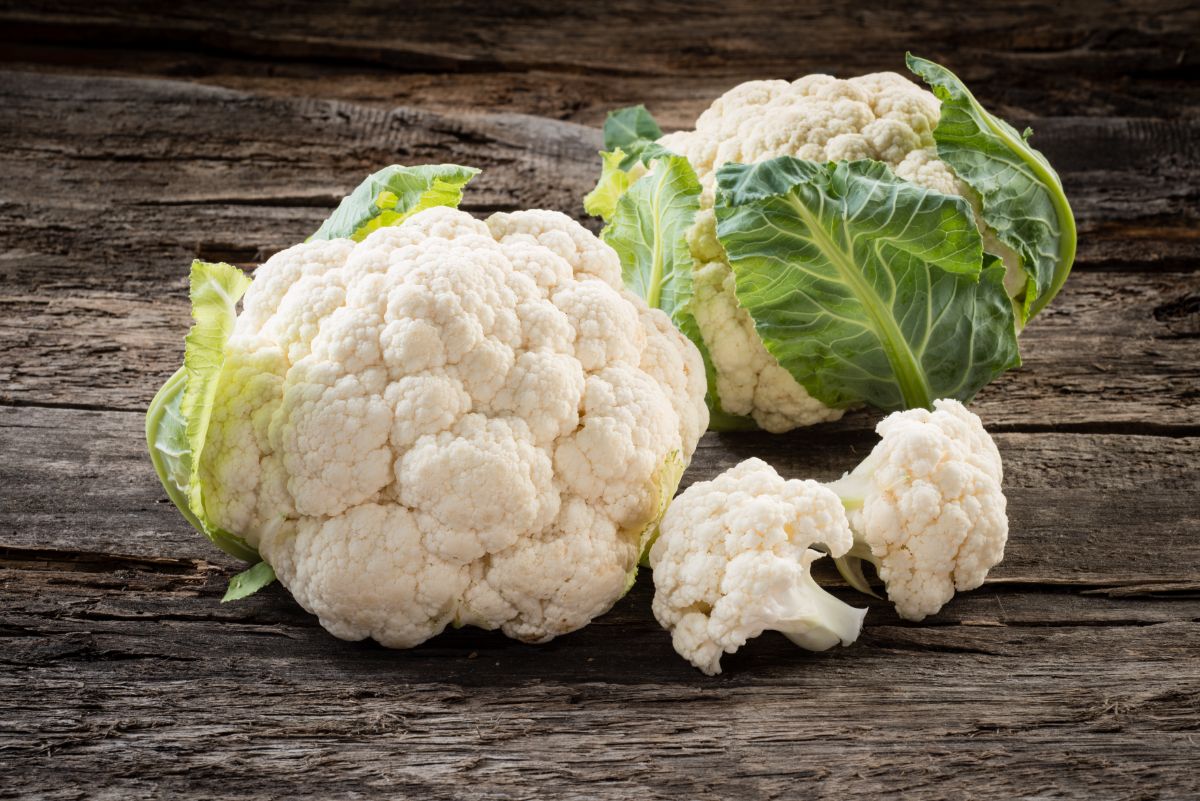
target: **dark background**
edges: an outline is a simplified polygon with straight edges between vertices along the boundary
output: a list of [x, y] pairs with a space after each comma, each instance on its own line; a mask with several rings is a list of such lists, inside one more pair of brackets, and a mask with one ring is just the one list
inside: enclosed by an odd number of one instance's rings
[[[1200, 797], [1200, 412], [1200, 228], [1199, 5], [1185, 2], [1068, 2], [909, 3], [877, 10], [841, 3], [298, 3], [0, 2], [0, 797], [75, 798], [775, 798], [780, 797], [1180, 799]], [[985, 586], [915, 626], [876, 601], [853, 648], [812, 655], [769, 633], [725, 660], [726, 674], [708, 680], [679, 659], [650, 614], [648, 580], [588, 629], [535, 648], [475, 629], [450, 632], [408, 653], [333, 640], [277, 586], [236, 605], [217, 603], [235, 563], [189, 529], [160, 490], [143, 450], [142, 413], [160, 382], [178, 366], [188, 319], [185, 270], [195, 256], [251, 266], [307, 235], [364, 175], [388, 163], [460, 162], [485, 168], [465, 199], [474, 213], [541, 205], [575, 214], [597, 171], [598, 127], [607, 109], [644, 101], [668, 129], [686, 125], [721, 92], [746, 79], [901, 70], [906, 49], [947, 65], [995, 112], [1023, 128], [1059, 169], [1080, 225], [1079, 261], [1064, 291], [1021, 338], [1025, 365], [985, 389], [974, 404], [1003, 451], [1012, 530], [1007, 557]], [[706, 435], [684, 483], [707, 478], [752, 454], [769, 458], [786, 476], [834, 477], [872, 446], [875, 415], [862, 412], [834, 425], [782, 435]]]

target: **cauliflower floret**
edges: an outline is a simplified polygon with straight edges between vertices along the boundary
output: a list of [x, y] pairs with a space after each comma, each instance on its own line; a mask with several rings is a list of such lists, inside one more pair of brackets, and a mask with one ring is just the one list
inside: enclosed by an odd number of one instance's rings
[[331, 517], [306, 517], [264, 530], [259, 547], [269, 557], [276, 572], [306, 610], [318, 616], [321, 625], [337, 637], [355, 640], [370, 637], [387, 647], [403, 648], [417, 645], [452, 621], [471, 577], [468, 563], [440, 558], [427, 551], [427, 543], [413, 513], [401, 505], [366, 503]]
[[940, 610], [956, 593], [980, 587], [990, 569], [1003, 559], [1008, 529], [1000, 453], [978, 418], [955, 399], [935, 401], [935, 410], [916, 409], [890, 414], [876, 428], [882, 440], [856, 469], [828, 486], [841, 497], [848, 510], [856, 544], [840, 565], [854, 584], [862, 582], [857, 559], [871, 561], [901, 617], [917, 621]]
[[675, 650], [707, 675], [719, 673], [722, 653], [732, 653], [765, 630], [778, 630], [799, 646], [812, 650], [825, 650], [839, 643], [847, 646], [858, 637], [865, 611], [848, 606], [827, 593], [811, 578], [810, 564], [824, 554], [810, 546], [817, 545], [835, 557], [851, 549], [853, 538], [839, 497], [818, 482], [782, 479], [768, 464], [752, 457], [710, 481], [694, 484], [672, 502], [660, 525], [660, 533], [649, 553], [656, 589], [652, 608], [659, 622], [672, 633]]
[[727, 262], [715, 261], [700, 265], [693, 275], [695, 299], [692, 309], [717, 371], [716, 386], [724, 411], [737, 415], [750, 415], [762, 429], [777, 433], [799, 426], [840, 419], [844, 411], [828, 407], [810, 396], [766, 349], [756, 331], [751, 317], [738, 303], [734, 290], [734, 275]]
[[582, 498], [576, 497], [563, 506], [550, 533], [533, 537], [494, 554], [486, 563], [477, 563], [479, 571], [463, 606], [476, 617], [461, 616], [460, 622], [478, 625], [494, 616], [507, 621], [500, 627], [509, 636], [529, 641], [544, 641], [553, 636], [550, 632], [579, 628], [607, 610], [614, 595], [623, 593], [629, 582], [628, 565], [638, 557], [639, 543], [615, 526], [611, 518]]
[[819, 162], [864, 159], [884, 161], [902, 178], [938, 192], [963, 196], [971, 202], [988, 251], [1001, 255], [1007, 270], [1006, 286], [1011, 296], [1021, 292], [1026, 280], [1016, 253], [998, 241], [982, 220], [978, 197], [937, 157], [933, 135], [941, 108], [935, 95], [896, 73], [876, 73], [842, 81], [827, 75], [809, 75], [791, 83], [783, 81], [752, 81], [732, 88], [697, 118], [695, 129], [667, 134], [658, 143], [687, 158], [702, 184], [701, 209], [687, 238], [696, 264], [694, 314], [717, 373], [715, 390], [725, 412], [752, 417], [761, 428], [775, 433], [840, 418], [845, 410], [829, 408], [815, 399], [766, 350], [749, 314], [738, 304], [731, 267], [717, 239], [712, 211], [717, 170], [726, 162], [755, 163], [786, 155]]
[[523, 640], [542, 641], [582, 626], [620, 598], [636, 565], [641, 537], [661, 509], [663, 464], [689, 459], [708, 421], [703, 364], [698, 351], [669, 322], [622, 286], [617, 254], [565, 215], [540, 210], [496, 215], [484, 222], [451, 208], [436, 206], [355, 242], [340, 240], [299, 245], [275, 256], [258, 269], [227, 347], [201, 466], [206, 513], [216, 526], [240, 535], [263, 556], [297, 600], [337, 636], [404, 648], [420, 643], [453, 622], [496, 628]]

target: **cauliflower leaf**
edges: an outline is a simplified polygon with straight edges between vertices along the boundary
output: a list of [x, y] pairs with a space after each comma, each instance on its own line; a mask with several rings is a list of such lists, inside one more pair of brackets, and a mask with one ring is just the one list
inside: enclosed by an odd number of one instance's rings
[[668, 155], [654, 159], [650, 172], [637, 179], [617, 201], [611, 218], [600, 238], [616, 252], [621, 262], [624, 284], [654, 308], [662, 309], [699, 350], [704, 362], [709, 389], [707, 399], [710, 411], [710, 429], [719, 431], [753, 428], [752, 421], [723, 412], [714, 389], [716, 385], [715, 368], [691, 308], [693, 297], [692, 272], [695, 264], [685, 236], [694, 223], [700, 203], [701, 187], [693, 169], [685, 157]]
[[250, 278], [233, 265], [195, 260], [191, 266], [190, 291], [194, 324], [186, 337], [184, 365], [164, 383], [153, 400], [147, 412], [146, 433], [152, 463], [168, 495], [188, 521], [222, 550], [238, 558], [254, 562], [259, 560], [258, 553], [239, 536], [223, 530], [208, 520], [204, 508], [202, 483], [199, 479], [200, 460], [211, 416], [227, 342], [236, 318], [236, 305], [250, 284]]
[[885, 410], [931, 406], [935, 398], [968, 399], [1000, 373], [1020, 363], [1012, 305], [1003, 286], [1004, 270], [996, 258], [985, 254], [968, 202], [897, 178], [885, 164], [869, 161], [817, 164], [788, 156], [752, 165], [728, 163], [718, 171], [716, 209], [718, 238], [727, 252], [735, 276], [737, 298], [750, 315], [767, 349], [815, 399], [838, 408], [864, 402]]
[[604, 127], [604, 150], [599, 152], [602, 164], [601, 175], [592, 191], [584, 199], [584, 208], [589, 215], [601, 217], [606, 222], [611, 222], [618, 202], [632, 184], [643, 175], [652, 161], [661, 158], [669, 158], [677, 155], [656, 142], [663, 132], [643, 105], [609, 111]]
[[309, 240], [348, 238], [359, 242], [377, 228], [398, 225], [414, 213], [436, 206], [457, 207], [461, 201], [463, 189], [481, 171], [476, 168], [447, 164], [410, 167], [391, 165], [372, 174], [340, 202], [337, 208]]
[[1071, 269], [1076, 249], [1076, 225], [1060, 179], [1043, 154], [1028, 145], [1029, 129], [1023, 135], [1007, 123], [987, 112], [962, 82], [945, 67], [910, 54], [905, 57], [908, 68], [926, 82], [941, 102], [940, 118], [933, 134], [939, 156], [982, 198], [982, 218], [1004, 244], [1016, 251], [1027, 276], [1026, 290], [1020, 304], [1021, 324], [1035, 315], [1060, 291]]
[[656, 161], [654, 171], [636, 181], [617, 203], [611, 221], [602, 233], [602, 239], [616, 251], [621, 261], [624, 283], [629, 289], [645, 299], [649, 307], [662, 309], [674, 319], [677, 311], [685, 309], [691, 290], [692, 257], [686, 243], [686, 231], [692, 224], [699, 206], [700, 184], [686, 159], [675, 156]]
[[628, 170], [639, 162], [645, 163], [651, 158], [667, 153], [656, 141], [662, 136], [662, 130], [643, 104], [611, 111], [607, 114], [603, 129], [605, 150], [612, 152], [621, 149], [622, 155], [617, 164], [622, 170]]
[[584, 199], [584, 209], [590, 215], [600, 217], [606, 221], [611, 220], [615, 214], [617, 204], [630, 186], [630, 174], [620, 166], [625, 157], [624, 151], [618, 147], [612, 152], [601, 151], [602, 167], [601, 176], [593, 190]]
[[277, 578], [274, 569], [266, 561], [261, 561], [231, 578], [227, 590], [221, 601], [223, 603], [239, 600], [255, 593], [274, 582]]

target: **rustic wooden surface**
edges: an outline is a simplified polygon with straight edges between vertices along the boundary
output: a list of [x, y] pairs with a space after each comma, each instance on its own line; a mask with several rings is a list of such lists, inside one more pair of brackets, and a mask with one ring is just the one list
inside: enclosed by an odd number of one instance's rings
[[[905, 4], [889, 12], [830, 2], [596, 3], [427, 4], [342, 3], [324, 10], [257, 0], [196, 4], [0, 2], [0, 797], [69, 799], [212, 798], [893, 798], [1186, 799], [1200, 797], [1200, 96], [1200, 7], [1182, 0]], [[251, 265], [309, 233], [348, 187], [385, 162], [456, 161], [484, 167], [466, 203], [473, 212], [542, 205], [574, 212], [595, 174], [599, 124], [607, 108], [644, 100], [667, 126], [683, 125], [721, 91], [746, 78], [901, 68], [905, 48], [947, 63], [1013, 123], [1033, 125], [1037, 143], [1060, 169], [1080, 222], [1080, 260], [1064, 292], [1021, 339], [1026, 365], [983, 391], [975, 407], [993, 429], [1005, 459], [1012, 528], [1008, 557], [984, 585], [920, 626], [903, 622], [877, 602], [855, 647], [810, 655], [769, 634], [725, 660], [726, 674], [708, 680], [677, 658], [650, 614], [647, 581], [591, 627], [537, 648], [473, 629], [450, 632], [409, 653], [332, 640], [276, 586], [238, 605], [217, 603], [234, 563], [190, 531], [159, 489], [141, 444], [141, 410], [178, 361], [187, 320], [185, 268], [194, 256]], [[752, 454], [769, 458], [787, 475], [835, 476], [870, 448], [872, 416], [858, 413], [836, 425], [785, 435], [707, 435], [684, 482], [704, 479]]]

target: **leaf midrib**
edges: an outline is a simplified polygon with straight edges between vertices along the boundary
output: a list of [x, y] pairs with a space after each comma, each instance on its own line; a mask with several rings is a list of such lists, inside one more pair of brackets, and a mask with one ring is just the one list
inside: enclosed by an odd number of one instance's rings
[[652, 250], [652, 262], [650, 280], [646, 300], [648, 306], [652, 308], [660, 308], [664, 261], [664, 251], [663, 244], [665, 237], [660, 234], [663, 224], [661, 212], [662, 195], [665, 189], [666, 176], [656, 184], [651, 206], [654, 231]]
[[892, 367], [905, 404], [909, 408], [928, 407], [932, 404], [931, 389], [917, 359], [882, 299], [865, 280], [850, 254], [846, 253], [832, 238], [825, 234], [819, 220], [793, 193], [786, 199], [811, 233], [813, 243], [838, 272], [864, 308], [874, 327], [874, 332]]

